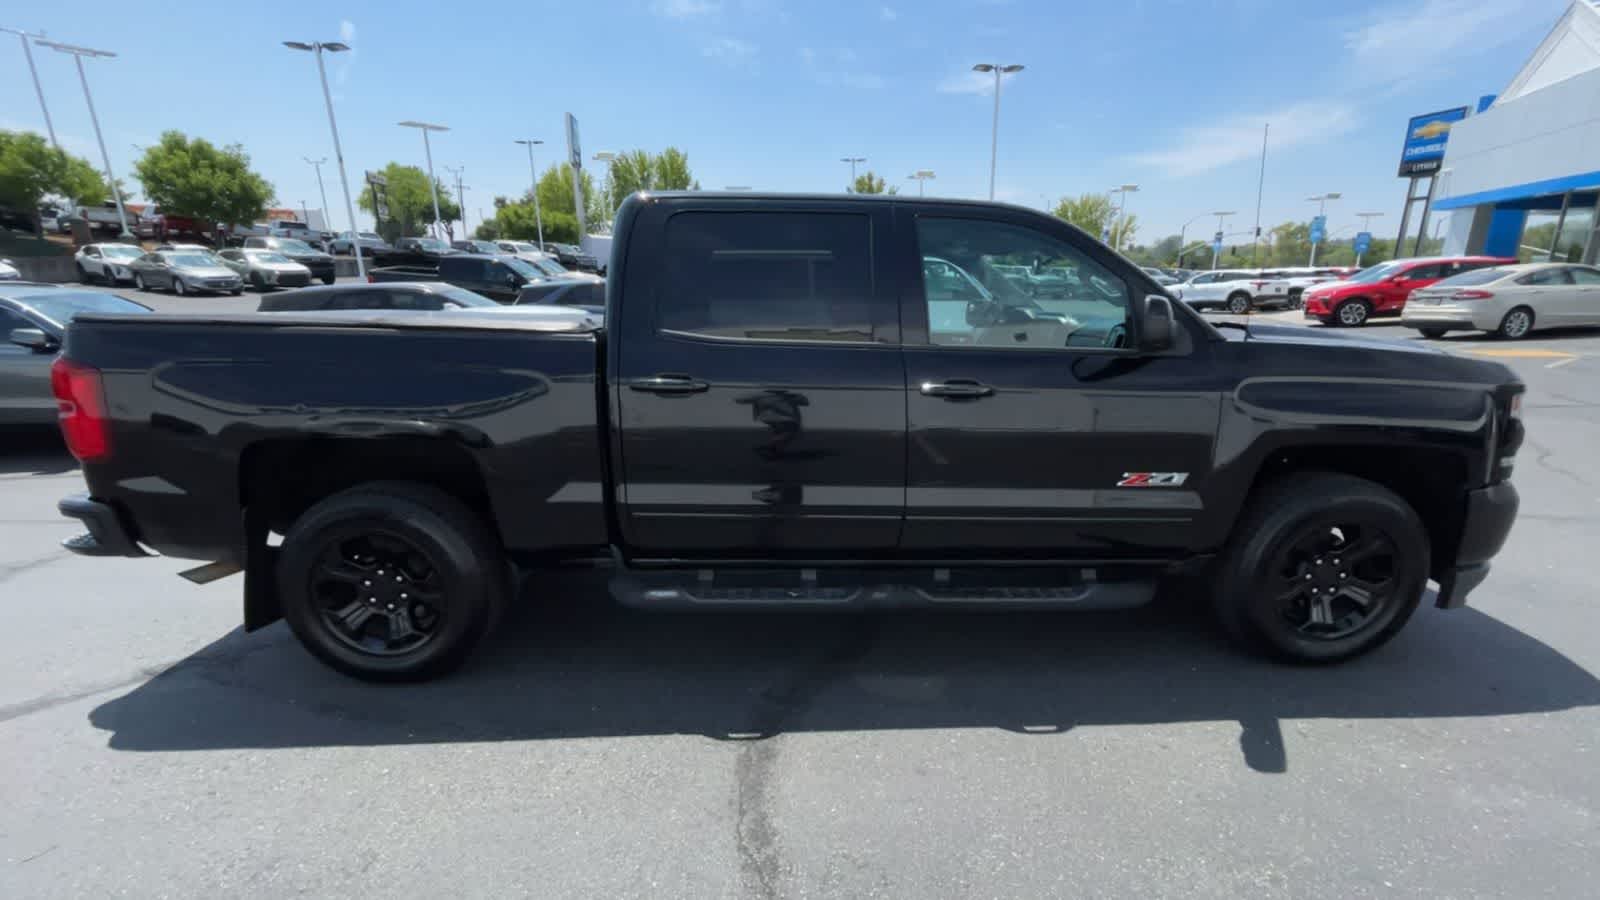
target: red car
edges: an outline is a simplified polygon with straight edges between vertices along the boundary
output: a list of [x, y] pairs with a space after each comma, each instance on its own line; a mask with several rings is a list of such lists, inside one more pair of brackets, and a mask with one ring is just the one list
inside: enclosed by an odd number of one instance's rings
[[1517, 263], [1518, 259], [1507, 257], [1462, 256], [1404, 259], [1383, 263], [1364, 269], [1347, 279], [1307, 288], [1303, 296], [1305, 317], [1336, 326], [1362, 326], [1372, 317], [1399, 316], [1409, 295], [1413, 290], [1431, 285], [1437, 281], [1469, 270]]

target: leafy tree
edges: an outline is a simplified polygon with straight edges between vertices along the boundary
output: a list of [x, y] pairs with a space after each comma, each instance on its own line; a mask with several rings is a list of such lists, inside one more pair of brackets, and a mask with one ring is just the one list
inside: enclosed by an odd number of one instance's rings
[[[544, 239], [548, 242], [578, 243], [580, 238], [572, 190], [572, 171], [569, 164], [563, 163], [546, 168], [537, 184]], [[494, 224], [501, 238], [519, 240], [537, 240], [539, 229], [531, 193], [526, 193], [515, 201], [498, 202]], [[588, 172], [582, 172], [581, 180], [588, 213], [593, 221], [603, 217], [602, 203], [595, 188], [594, 180]]]
[[496, 220], [492, 219], [480, 223], [473, 233], [473, 238], [479, 240], [487, 240], [491, 241], [500, 239], [501, 235]]
[[659, 190], [674, 190], [699, 189], [698, 182], [693, 179], [687, 156], [684, 152], [675, 147], [668, 147], [654, 158], [652, 165], [654, 170], [654, 189]]
[[[618, 205], [628, 196], [637, 191], [688, 189], [694, 183], [686, 154], [674, 147], [670, 147], [658, 154], [652, 154], [641, 148], [619, 154], [610, 162], [606, 194], [611, 204]], [[602, 210], [606, 219], [610, 218], [610, 210]]]
[[100, 204], [107, 196], [107, 186], [100, 174], [85, 160], [51, 147], [42, 136], [32, 133], [0, 130], [0, 207], [26, 212], [34, 221], [35, 233], [40, 231], [38, 212], [40, 202], [48, 195], [71, 198], [86, 206]]
[[848, 192], [859, 194], [898, 194], [898, 186], [887, 186], [885, 179], [868, 170], [856, 177]]
[[[429, 189], [427, 176], [420, 168], [391, 162], [382, 170], [387, 182], [386, 190], [389, 216], [379, 224], [380, 234], [391, 241], [400, 237], [425, 235], [434, 218], [432, 194]], [[435, 178], [434, 182], [438, 192], [439, 214], [445, 223], [460, 219], [460, 210], [444, 183]], [[372, 191], [368, 188], [362, 191], [359, 205], [364, 210], [373, 211]]]
[[1053, 212], [1056, 216], [1078, 227], [1098, 239], [1104, 234], [1111, 233], [1109, 243], [1115, 247], [1128, 245], [1138, 230], [1137, 215], [1126, 214], [1118, 218], [1115, 205], [1107, 195], [1096, 193], [1084, 193], [1075, 198], [1061, 198]]
[[173, 130], [163, 133], [160, 142], [148, 148], [134, 166], [135, 174], [143, 186], [144, 194], [165, 213], [191, 218], [208, 227], [224, 224], [250, 224], [261, 218], [274, 195], [273, 186], [250, 168], [249, 158], [238, 144], [220, 148], [201, 138], [189, 139], [183, 133]]

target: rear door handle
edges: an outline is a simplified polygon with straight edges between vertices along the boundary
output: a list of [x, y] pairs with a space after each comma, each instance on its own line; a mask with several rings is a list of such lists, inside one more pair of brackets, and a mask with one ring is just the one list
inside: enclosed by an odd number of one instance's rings
[[686, 375], [676, 374], [663, 374], [635, 379], [627, 385], [633, 390], [661, 394], [685, 394], [703, 392], [709, 388], [709, 384]]
[[973, 380], [948, 380], [943, 382], [924, 382], [920, 387], [920, 391], [923, 395], [951, 399], [975, 399], [992, 395], [994, 391], [992, 387]]

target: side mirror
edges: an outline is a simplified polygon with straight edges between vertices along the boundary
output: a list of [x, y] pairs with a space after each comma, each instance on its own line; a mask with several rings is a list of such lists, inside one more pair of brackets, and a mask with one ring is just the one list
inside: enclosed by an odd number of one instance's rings
[[1175, 329], [1174, 314], [1169, 297], [1152, 295], [1146, 297], [1144, 315], [1142, 322], [1142, 349], [1149, 351], [1163, 351], [1171, 348]]
[[31, 349], [37, 353], [53, 352], [58, 346], [54, 338], [37, 328], [21, 328], [12, 330], [9, 334], [9, 341], [13, 344]]
[[1388, 278], [1388, 281], [1392, 283], [1401, 283], [1407, 280], [1407, 276], [1404, 274], [1396, 274]]

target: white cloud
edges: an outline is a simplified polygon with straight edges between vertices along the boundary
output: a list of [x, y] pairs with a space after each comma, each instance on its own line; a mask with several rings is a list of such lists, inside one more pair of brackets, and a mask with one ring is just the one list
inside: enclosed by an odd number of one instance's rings
[[658, 15], [673, 18], [690, 18], [712, 14], [720, 10], [720, 3], [715, 0], [655, 0], [651, 5], [651, 10]]
[[356, 36], [356, 26], [352, 21], [345, 19], [340, 22], [339, 30], [340, 40], [346, 43], [352, 42]]
[[1519, 33], [1519, 26], [1526, 24], [1527, 10], [1517, 3], [1492, 3], [1481, 0], [1425, 0], [1421, 4], [1405, 3], [1377, 11], [1370, 19], [1345, 35], [1345, 46], [1351, 55], [1350, 64], [1370, 83], [1388, 82], [1399, 76], [1438, 72], [1446, 68], [1449, 60], [1468, 47], [1490, 47]]
[[1327, 140], [1354, 129], [1359, 122], [1354, 107], [1338, 101], [1323, 102], [1303, 102], [1258, 115], [1236, 115], [1212, 124], [1184, 128], [1179, 133], [1177, 141], [1170, 146], [1131, 155], [1130, 162], [1162, 170], [1164, 174], [1176, 177], [1196, 175], [1259, 156], [1262, 146], [1263, 125], [1270, 123], [1269, 153], [1317, 140]]
[[[983, 95], [987, 96], [993, 93], [995, 80], [993, 72], [981, 72], [969, 70], [949, 76], [937, 85], [937, 90], [942, 93]], [[1002, 78], [1008, 82], [1013, 78], [1014, 74], [1003, 74]]]
[[738, 38], [723, 37], [714, 39], [701, 47], [702, 56], [720, 61], [732, 66], [741, 65], [751, 61], [758, 52], [758, 46]]
[[885, 22], [893, 22], [898, 19], [898, 12], [892, 8], [884, 5], [880, 10], [880, 19]]
[[841, 87], [874, 90], [884, 87], [887, 81], [884, 77], [875, 73], [859, 70], [859, 54], [848, 48], [835, 48], [818, 51], [810, 47], [801, 47], [799, 54], [808, 77], [817, 84], [829, 87]]

